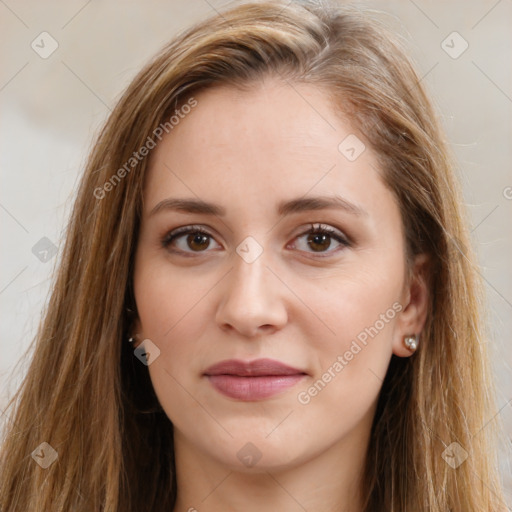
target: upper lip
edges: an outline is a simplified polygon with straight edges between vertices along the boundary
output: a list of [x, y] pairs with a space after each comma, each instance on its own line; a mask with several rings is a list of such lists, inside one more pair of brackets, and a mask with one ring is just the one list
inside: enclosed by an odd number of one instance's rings
[[206, 375], [217, 375], [254, 376], [278, 376], [287, 375], [306, 374], [301, 370], [290, 366], [276, 360], [264, 358], [247, 362], [240, 360], [231, 359], [222, 361], [211, 366], [203, 373]]

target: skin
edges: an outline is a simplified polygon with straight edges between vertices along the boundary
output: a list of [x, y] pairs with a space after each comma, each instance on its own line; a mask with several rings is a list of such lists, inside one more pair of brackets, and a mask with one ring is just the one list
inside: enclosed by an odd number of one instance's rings
[[[335, 114], [326, 92], [308, 84], [289, 85], [270, 78], [244, 92], [221, 86], [194, 95], [199, 104], [153, 150], [144, 190], [144, 206], [134, 268], [134, 286], [138, 317], [134, 330], [138, 340], [150, 339], [161, 352], [148, 367], [154, 389], [165, 412], [174, 425], [178, 496], [174, 512], [191, 511], [278, 510], [286, 512], [337, 510], [355, 512], [362, 510], [359, 483], [377, 399], [391, 356], [408, 357], [413, 353], [402, 344], [405, 335], [420, 333], [425, 321], [428, 293], [424, 278], [425, 256], [416, 257], [411, 280], [407, 279], [403, 228], [395, 197], [382, 180], [375, 155], [368, 145], [356, 161], [349, 161], [337, 148], [349, 133], [366, 140], [348, 121]], [[263, 357], [280, 360], [309, 374], [299, 384], [267, 399], [243, 401], [226, 397], [214, 389], [203, 373], [210, 365], [232, 357], [248, 361]], [[371, 326], [398, 301], [402, 308], [367, 343], [307, 404], [300, 403], [297, 396], [316, 383], [365, 328]], [[312, 196], [340, 196], [362, 208], [363, 215], [332, 208], [277, 215], [277, 206], [281, 201]], [[225, 207], [225, 216], [167, 210], [149, 215], [154, 206], [166, 198], [198, 198]], [[200, 244], [185, 233], [166, 249], [160, 242], [172, 229], [198, 224], [212, 235]], [[333, 238], [319, 239], [307, 233], [313, 223], [331, 227], [352, 242], [345, 247]], [[235, 250], [247, 236], [252, 236], [264, 251], [249, 264]], [[249, 468], [236, 455], [249, 441], [261, 459]]]

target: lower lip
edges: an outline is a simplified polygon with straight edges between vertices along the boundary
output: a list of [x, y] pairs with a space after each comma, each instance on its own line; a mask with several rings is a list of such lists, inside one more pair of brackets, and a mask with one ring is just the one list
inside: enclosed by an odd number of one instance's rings
[[305, 374], [296, 374], [292, 375], [270, 376], [264, 376], [246, 377], [230, 375], [212, 375], [206, 376], [215, 389], [224, 395], [233, 398], [247, 401], [267, 398], [285, 390], [293, 386], [305, 377]]

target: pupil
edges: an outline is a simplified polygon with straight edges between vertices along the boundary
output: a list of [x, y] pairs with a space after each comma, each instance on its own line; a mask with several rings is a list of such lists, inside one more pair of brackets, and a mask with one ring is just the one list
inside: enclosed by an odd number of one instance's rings
[[201, 247], [197, 247], [199, 248], [207, 248], [209, 244], [208, 236], [198, 233], [190, 235], [189, 235], [188, 239], [190, 243], [190, 245], [196, 244]]
[[[311, 235], [312, 239], [308, 240], [308, 244], [315, 250], [314, 244], [320, 244], [324, 243], [323, 247], [320, 248], [327, 249], [330, 245], [329, 239], [329, 235], [323, 234], [317, 234], [315, 235]], [[325, 244], [327, 240], [329, 243]]]

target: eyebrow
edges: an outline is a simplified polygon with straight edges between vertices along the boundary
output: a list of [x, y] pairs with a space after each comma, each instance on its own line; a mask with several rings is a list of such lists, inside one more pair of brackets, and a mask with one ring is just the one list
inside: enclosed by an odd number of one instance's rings
[[[339, 196], [317, 196], [305, 198], [304, 197], [280, 202], [277, 209], [277, 214], [281, 216], [307, 211], [332, 208], [342, 210], [357, 216], [368, 216], [367, 212], [359, 206]], [[221, 217], [226, 215], [226, 210], [221, 206], [216, 204], [193, 198], [167, 198], [158, 203], [150, 212], [148, 216], [152, 216], [161, 211], [173, 210], [188, 213], [193, 213], [220, 216]]]

